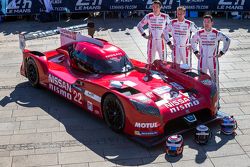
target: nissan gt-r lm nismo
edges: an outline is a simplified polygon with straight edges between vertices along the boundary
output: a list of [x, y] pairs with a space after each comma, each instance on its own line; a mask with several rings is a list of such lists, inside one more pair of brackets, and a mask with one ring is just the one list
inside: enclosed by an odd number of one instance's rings
[[[70, 101], [98, 117], [104, 119], [108, 126], [116, 132], [122, 132], [145, 145], [153, 145], [158, 143], [162, 137], [170, 134], [177, 133], [198, 123], [202, 123], [215, 119], [217, 114], [217, 103], [218, 97], [215, 85], [211, 80], [209, 76], [190, 69], [180, 68], [180, 65], [156, 60], [153, 64], [150, 71], [151, 80], [145, 81], [143, 79], [148, 72], [147, 72], [145, 63], [129, 58], [123, 50], [105, 40], [90, 38], [66, 29], [60, 29], [62, 46], [54, 50], [44, 52], [32, 51], [28, 50], [23, 47], [23, 61], [21, 67], [21, 74], [28, 78], [29, 82], [35, 87], [39, 86], [44, 87]], [[25, 35], [20, 35], [20, 40], [21, 46], [25, 46]]]

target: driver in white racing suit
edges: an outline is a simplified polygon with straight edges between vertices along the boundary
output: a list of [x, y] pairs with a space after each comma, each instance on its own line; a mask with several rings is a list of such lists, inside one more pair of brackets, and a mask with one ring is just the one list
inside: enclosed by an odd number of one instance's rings
[[191, 49], [190, 40], [192, 32], [193, 34], [197, 32], [197, 27], [192, 21], [185, 19], [186, 12], [186, 8], [182, 6], [178, 6], [177, 9], [176, 13], [177, 15], [177, 19], [173, 19], [167, 27], [168, 32], [170, 32], [173, 38], [173, 45], [169, 39], [167, 39], [167, 43], [172, 51], [172, 62], [179, 64], [183, 63], [184, 64], [188, 64], [190, 67], [192, 63], [191, 54]]
[[[161, 8], [161, 2], [157, 0], [153, 2], [152, 6], [153, 12], [148, 14], [138, 23], [137, 27], [139, 31], [144, 38], [148, 39], [147, 50], [147, 56], [148, 54], [147, 62], [149, 65], [152, 64], [155, 58], [156, 53], [157, 51], [161, 60], [164, 60], [165, 48], [165, 43], [164, 41], [168, 38], [168, 34], [166, 28], [166, 23], [167, 25], [170, 21], [169, 15], [160, 12]], [[143, 28], [147, 23], [148, 24], [149, 32], [148, 36], [145, 32]]]
[[[191, 43], [194, 53], [198, 59], [198, 69], [205, 73], [209, 72], [211, 78], [216, 84], [218, 92], [219, 92], [219, 65], [218, 58], [225, 54], [229, 48], [230, 44], [230, 39], [225, 35], [221, 32], [213, 28], [212, 27], [213, 23], [213, 19], [211, 15], [207, 15], [202, 18], [204, 18], [203, 22], [204, 28], [195, 33], [191, 40]], [[219, 42], [223, 40], [223, 48], [219, 51], [218, 52], [219, 46]], [[199, 45], [199, 51], [197, 47], [197, 46], [197, 42]]]

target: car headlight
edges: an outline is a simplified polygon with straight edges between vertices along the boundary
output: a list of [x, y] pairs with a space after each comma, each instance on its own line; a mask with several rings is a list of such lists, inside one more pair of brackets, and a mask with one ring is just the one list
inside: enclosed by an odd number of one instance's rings
[[160, 116], [160, 112], [158, 108], [151, 106], [148, 105], [141, 102], [139, 102], [135, 100], [130, 99], [130, 101], [137, 110], [145, 114], [155, 115], [156, 116]]

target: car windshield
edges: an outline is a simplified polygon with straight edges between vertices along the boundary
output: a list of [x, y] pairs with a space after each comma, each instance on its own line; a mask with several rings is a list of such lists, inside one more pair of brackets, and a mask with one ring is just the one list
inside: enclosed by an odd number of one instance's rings
[[103, 59], [97, 59], [90, 56], [85, 55], [83, 52], [78, 52], [76, 51], [73, 53], [77, 60], [81, 65], [83, 67], [92, 73], [107, 74], [114, 74], [125, 73], [130, 71], [134, 68], [132, 64], [129, 60], [127, 56], [127, 55], [113, 57], [105, 60]]

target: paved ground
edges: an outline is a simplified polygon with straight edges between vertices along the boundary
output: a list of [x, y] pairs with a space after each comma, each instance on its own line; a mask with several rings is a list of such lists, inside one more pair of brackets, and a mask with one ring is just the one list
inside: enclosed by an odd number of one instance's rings
[[[174, 158], [169, 157], [165, 155], [163, 145], [149, 149], [143, 147], [127, 139], [125, 136], [117, 134], [108, 129], [104, 122], [95, 118], [61, 98], [43, 89], [35, 89], [30, 86], [25, 78], [20, 76], [19, 70], [22, 59], [21, 51], [18, 48], [18, 32], [23, 31], [29, 32], [33, 31], [51, 29], [60, 26], [65, 26], [79, 24], [80, 20], [67, 22], [53, 23], [42, 23], [21, 21], [5, 23], [0, 23], [0, 122], [0, 167], [44, 166], [57, 167], [66, 167], [70, 166], [75, 167], [81, 166], [85, 167], [102, 166], [175, 166], [214, 166], [218, 167], [225, 166], [250, 166], [250, 56], [250, 21], [218, 20], [216, 26], [232, 38], [232, 44], [228, 53], [220, 59], [221, 70], [220, 77], [222, 110], [228, 113], [233, 114], [238, 121], [239, 127], [237, 131], [238, 135], [234, 137], [220, 135], [218, 126], [214, 125], [211, 127], [213, 131], [214, 136], [207, 146], [200, 146], [194, 143], [192, 139], [192, 134], [188, 133], [184, 135], [185, 145], [183, 156]], [[135, 27], [139, 19], [107, 19], [105, 22], [100, 19], [96, 19], [96, 25], [98, 29], [96, 36], [110, 41], [124, 49], [128, 55], [137, 59], [145, 61], [146, 53], [146, 41], [140, 36]], [[59, 44], [58, 36], [54, 36], [48, 38], [36, 40], [28, 43], [31, 49], [43, 50], [52, 49]], [[196, 20], [197, 25], [201, 27], [201, 20]]]

